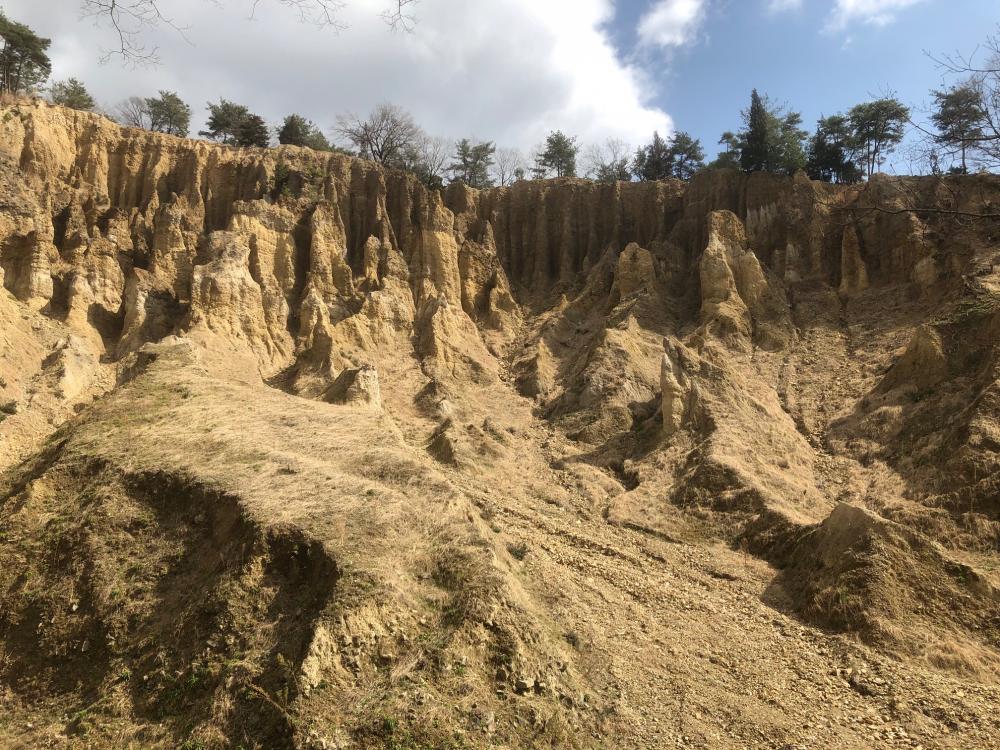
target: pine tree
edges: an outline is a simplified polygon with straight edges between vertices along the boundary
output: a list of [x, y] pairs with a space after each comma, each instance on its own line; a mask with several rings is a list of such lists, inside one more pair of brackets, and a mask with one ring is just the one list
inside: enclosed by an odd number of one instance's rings
[[579, 150], [575, 137], [570, 137], [558, 130], [550, 133], [547, 137], [544, 147], [537, 157], [532, 171], [535, 178], [543, 178], [553, 174], [557, 177], [576, 177], [576, 157]]
[[810, 178], [827, 182], [852, 183], [861, 180], [861, 173], [855, 163], [855, 146], [850, 125], [846, 117], [841, 114], [820, 118], [817, 122], [816, 132], [810, 140], [806, 170]]
[[249, 111], [247, 107], [229, 101], [221, 98], [217, 104], [208, 103], [209, 116], [206, 130], [199, 131], [202, 136], [228, 144], [236, 144], [239, 130], [242, 123], [249, 115]]
[[671, 151], [671, 145], [654, 131], [652, 141], [648, 144], [637, 149], [633, 162], [632, 171], [640, 181], [651, 181], [667, 179], [673, 175], [675, 154]]
[[704, 167], [704, 153], [699, 140], [692, 138], [687, 132], [679, 131], [674, 135], [670, 148], [670, 152], [672, 159], [672, 177], [683, 180], [689, 180], [696, 172]]
[[745, 114], [746, 128], [740, 158], [741, 168], [746, 172], [763, 171], [770, 171], [773, 166], [771, 161], [770, 146], [772, 126], [766, 106], [756, 89], [752, 89], [750, 110]]
[[847, 116], [853, 132], [853, 137], [858, 146], [860, 159], [866, 176], [870, 177], [880, 169], [886, 158], [903, 139], [905, 125], [909, 119], [909, 109], [894, 97], [884, 97], [873, 101], [857, 105], [850, 110]]
[[260, 147], [267, 148], [270, 144], [270, 133], [267, 124], [261, 116], [254, 114], [248, 114], [237, 127], [236, 140], [237, 145], [248, 147]]
[[86, 89], [83, 83], [72, 77], [66, 80], [54, 82], [50, 88], [50, 98], [54, 104], [84, 111], [92, 111], [96, 106], [96, 102]]
[[974, 86], [963, 84], [947, 90], [931, 92], [935, 100], [935, 109], [930, 118], [938, 130], [936, 141], [950, 150], [954, 154], [959, 154], [962, 174], [968, 172], [968, 153], [983, 140], [985, 116], [981, 94]]
[[150, 129], [157, 132], [161, 132], [182, 137], [186, 137], [189, 131], [191, 112], [190, 107], [174, 92], [159, 90], [158, 96], [145, 99], [146, 108], [149, 114], [150, 124]]
[[27, 26], [10, 20], [0, 10], [0, 40], [3, 44], [0, 48], [0, 92], [18, 94], [31, 93], [46, 81], [51, 71], [51, 63], [47, 54], [51, 41], [36, 34]]
[[462, 139], [456, 143], [456, 151], [448, 170], [452, 175], [452, 180], [456, 182], [462, 182], [470, 187], [477, 188], [489, 187], [493, 185], [490, 175], [490, 168], [494, 162], [495, 145], [491, 142], [472, 143], [469, 139]]
[[717, 144], [725, 146], [725, 151], [718, 153], [716, 159], [707, 165], [709, 169], [733, 169], [737, 170], [741, 168], [741, 160], [742, 144], [739, 136], [730, 131], [724, 131]]

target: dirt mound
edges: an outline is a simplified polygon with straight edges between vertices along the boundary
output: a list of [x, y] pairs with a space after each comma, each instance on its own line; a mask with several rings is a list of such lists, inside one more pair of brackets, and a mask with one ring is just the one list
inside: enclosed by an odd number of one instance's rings
[[271, 695], [294, 701], [297, 689], [296, 673], [306, 654], [318, 612], [328, 603], [338, 578], [336, 564], [320, 543], [291, 528], [261, 529], [240, 507], [238, 499], [167, 474], [124, 475], [100, 464], [62, 464], [58, 459], [42, 473], [11, 477], [22, 489], [6, 494], [5, 505], [17, 508], [4, 519], [4, 534], [31, 537], [31, 543], [17, 550], [24, 557], [7, 559], [0, 633], [12, 656], [4, 666], [2, 679], [27, 702], [56, 699], [63, 705], [86, 706], [70, 713], [64, 732], [106, 743], [124, 720], [154, 733], [149, 739], [182, 742], [191, 737], [210, 744], [256, 742], [273, 747], [293, 747], [294, 726]]
[[[786, 587], [805, 616], [825, 626], [858, 632], [865, 638], [927, 660], [936, 665], [976, 671], [994, 669], [990, 655], [991, 637], [982, 642], [980, 633], [989, 633], [1000, 617], [1000, 590], [970, 567], [948, 557], [924, 535], [855, 506], [840, 503], [824, 522], [800, 535], [788, 551], [783, 574]], [[934, 639], [926, 639], [927, 632], [935, 632]]]

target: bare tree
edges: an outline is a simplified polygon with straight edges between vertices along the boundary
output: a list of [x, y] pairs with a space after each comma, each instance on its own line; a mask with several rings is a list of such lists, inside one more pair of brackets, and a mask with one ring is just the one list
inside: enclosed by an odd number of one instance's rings
[[443, 187], [446, 169], [453, 143], [447, 139], [428, 135], [421, 132], [410, 146], [404, 150], [404, 161], [402, 165], [405, 169], [414, 172], [423, 183], [429, 187], [436, 189]]
[[517, 180], [518, 176], [526, 171], [527, 163], [522, 152], [516, 148], [497, 148], [494, 155], [494, 163], [492, 168], [493, 178], [497, 186], [508, 186]]
[[136, 96], [132, 96], [120, 102], [116, 107], [114, 111], [114, 118], [121, 124], [129, 127], [145, 129], [150, 129], [151, 125], [151, 119], [149, 109], [144, 98]]
[[[158, 49], [145, 46], [144, 37], [147, 32], [165, 26], [183, 35], [187, 27], [164, 12], [169, 0], [79, 0], [82, 16], [109, 24], [116, 39], [115, 47], [103, 51], [101, 60], [106, 61], [113, 57], [120, 57], [123, 62], [134, 65], [159, 63]], [[262, 3], [270, 1], [295, 11], [302, 22], [341, 31], [348, 28], [339, 15], [349, 0], [245, 0], [250, 18]], [[393, 31], [411, 32], [416, 24], [416, 16], [410, 11], [419, 0], [386, 0], [388, 6], [380, 16]]]
[[415, 123], [411, 115], [397, 105], [383, 103], [376, 106], [374, 110], [364, 120], [350, 113], [339, 116], [334, 130], [342, 138], [350, 142], [362, 158], [397, 167], [405, 167], [407, 152], [414, 148], [423, 134], [421, 130]]
[[631, 179], [630, 164], [633, 150], [631, 146], [621, 139], [609, 138], [602, 144], [591, 144], [585, 148], [582, 158], [585, 176], [601, 182], [627, 181]]

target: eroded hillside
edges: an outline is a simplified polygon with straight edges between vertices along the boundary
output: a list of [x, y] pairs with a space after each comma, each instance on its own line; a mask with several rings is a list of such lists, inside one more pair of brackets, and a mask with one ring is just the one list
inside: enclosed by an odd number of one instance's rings
[[1000, 178], [877, 178], [846, 188], [762, 174], [704, 173], [690, 182], [596, 184], [580, 180], [522, 182], [505, 189], [428, 191], [411, 176], [343, 156], [293, 148], [239, 149], [121, 128], [98, 116], [28, 102], [0, 108], [0, 745], [7, 747], [367, 748], [993, 747], [1000, 743], [1000, 579], [997, 568], [1000, 539]]

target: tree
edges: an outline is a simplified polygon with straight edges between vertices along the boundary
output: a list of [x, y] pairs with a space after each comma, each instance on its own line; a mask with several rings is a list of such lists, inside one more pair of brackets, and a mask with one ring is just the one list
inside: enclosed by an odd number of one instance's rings
[[399, 167], [403, 166], [407, 150], [417, 144], [423, 133], [406, 111], [393, 104], [383, 103], [376, 106], [365, 120], [351, 114], [345, 114], [338, 117], [335, 129], [338, 134], [352, 144], [361, 158], [368, 159], [385, 165]]
[[446, 166], [453, 145], [451, 141], [438, 137], [433, 137], [422, 133], [406, 150], [404, 168], [413, 172], [424, 185], [432, 189], [441, 189], [444, 185], [444, 177], [447, 170]]
[[663, 139], [658, 132], [654, 132], [652, 142], [637, 149], [632, 164], [632, 171], [639, 180], [644, 181], [661, 180], [671, 178], [687, 180], [697, 171], [704, 167], [704, 153], [699, 140], [692, 138], [687, 132], [679, 131], [668, 140]]
[[532, 171], [536, 178], [544, 178], [554, 173], [556, 177], [572, 177], [576, 175], [576, 157], [579, 151], [579, 147], [576, 142], [576, 137], [570, 137], [558, 130], [549, 133], [543, 147], [536, 157], [534, 166]]
[[744, 113], [745, 128], [740, 158], [741, 167], [745, 172], [762, 171], [771, 171], [774, 163], [774, 150], [772, 125], [766, 105], [756, 89], [752, 89], [750, 109]]
[[808, 132], [801, 128], [802, 120], [801, 114], [797, 112], [788, 112], [778, 116], [779, 148], [777, 160], [777, 171], [790, 175], [805, 168], [807, 163], [807, 155], [802, 143], [808, 136]]
[[[979, 136], [966, 145], [967, 155], [973, 155], [980, 168], [997, 168], [1000, 164], [1000, 25], [998, 31], [987, 37], [986, 42], [978, 46], [972, 55], [949, 55], [935, 60], [946, 75], [960, 77], [959, 86], [972, 90], [978, 99], [980, 111]], [[949, 149], [955, 153], [954, 144]]]
[[785, 111], [784, 107], [773, 105], [767, 97], [761, 97], [755, 88], [751, 95], [751, 106], [743, 112], [744, 128], [737, 137], [740, 148], [740, 166], [746, 172], [763, 171], [791, 174], [806, 166], [807, 160], [802, 144], [808, 133], [801, 129], [801, 115], [793, 111]]
[[227, 144], [237, 144], [243, 122], [251, 115], [247, 107], [221, 98], [217, 104], [208, 103], [209, 117], [207, 123], [207, 129], [198, 133], [203, 136]]
[[905, 126], [909, 119], [909, 109], [894, 97], [885, 97], [854, 106], [847, 114], [858, 150], [859, 159], [866, 176], [870, 177], [879, 170], [887, 157], [903, 139]]
[[630, 146], [621, 139], [609, 138], [602, 144], [593, 144], [587, 148], [584, 154], [584, 158], [587, 165], [586, 175], [595, 181], [611, 183], [631, 180]]
[[239, 123], [236, 133], [236, 144], [240, 146], [249, 147], [260, 147], [265, 148], [270, 145], [270, 131], [264, 119], [259, 115], [250, 113]]
[[638, 148], [633, 159], [632, 170], [636, 177], [642, 181], [651, 181], [667, 179], [673, 175], [673, 162], [674, 156], [671, 151], [670, 144], [660, 136], [658, 132], [654, 131], [652, 140], [649, 144]]
[[714, 161], [706, 165], [710, 169], [741, 169], [741, 160], [742, 144], [739, 136], [730, 131], [725, 131], [718, 141], [718, 145], [725, 145], [725, 151], [719, 153]]
[[53, 82], [49, 90], [49, 95], [53, 104], [84, 111], [91, 111], [96, 107], [96, 103], [82, 82], [72, 77], [64, 81]]
[[290, 114], [284, 120], [282, 126], [278, 132], [278, 143], [284, 145], [305, 146], [311, 129], [315, 127], [310, 121], [298, 114]]
[[968, 152], [975, 149], [984, 136], [985, 115], [980, 90], [967, 83], [954, 86], [950, 89], [931, 92], [935, 100], [935, 108], [931, 115], [931, 119], [938, 131], [935, 141], [949, 150], [952, 154], [957, 153], [960, 157], [960, 170], [963, 174], [968, 172]]
[[848, 183], [858, 182], [863, 177], [855, 162], [856, 147], [854, 141], [854, 136], [848, 119], [843, 115], [834, 115], [827, 117], [821, 117], [817, 122], [817, 128], [809, 144], [806, 170], [810, 178], [827, 182]]
[[518, 171], [523, 179], [525, 169], [525, 159], [520, 150], [515, 148], [498, 148], [494, 155], [493, 178], [496, 184], [500, 186], [508, 186], [517, 180]]
[[37, 36], [28, 26], [9, 20], [0, 10], [0, 39], [2, 43], [0, 50], [0, 93], [20, 94], [33, 92], [47, 79], [51, 71], [51, 63], [46, 53], [51, 43], [49, 39]]
[[679, 131], [674, 135], [670, 148], [670, 153], [672, 157], [672, 176], [682, 180], [689, 180], [696, 172], [704, 167], [704, 152], [698, 139], [693, 139], [687, 132]]
[[320, 151], [330, 151], [330, 144], [318, 127], [311, 121], [297, 114], [292, 114], [287, 116], [278, 132], [278, 140], [280, 144], [292, 145], [311, 148]]
[[493, 183], [490, 177], [490, 168], [494, 162], [495, 145], [491, 142], [474, 143], [467, 139], [462, 139], [456, 143], [456, 148], [452, 162], [448, 168], [454, 182], [462, 182], [470, 187], [477, 188], [491, 187]]
[[190, 107], [180, 99], [176, 93], [160, 90], [157, 97], [145, 98], [134, 96], [128, 98], [119, 103], [115, 109], [115, 116], [118, 122], [126, 126], [151, 130], [184, 137], [188, 135], [191, 112]]
[[149, 115], [150, 123], [149, 128], [154, 131], [184, 137], [188, 135], [190, 123], [191, 109], [175, 92], [160, 90], [158, 96], [144, 99]]
[[150, 115], [146, 99], [136, 96], [132, 96], [120, 102], [116, 107], [114, 114], [117, 121], [124, 126], [143, 129], [150, 129]]

